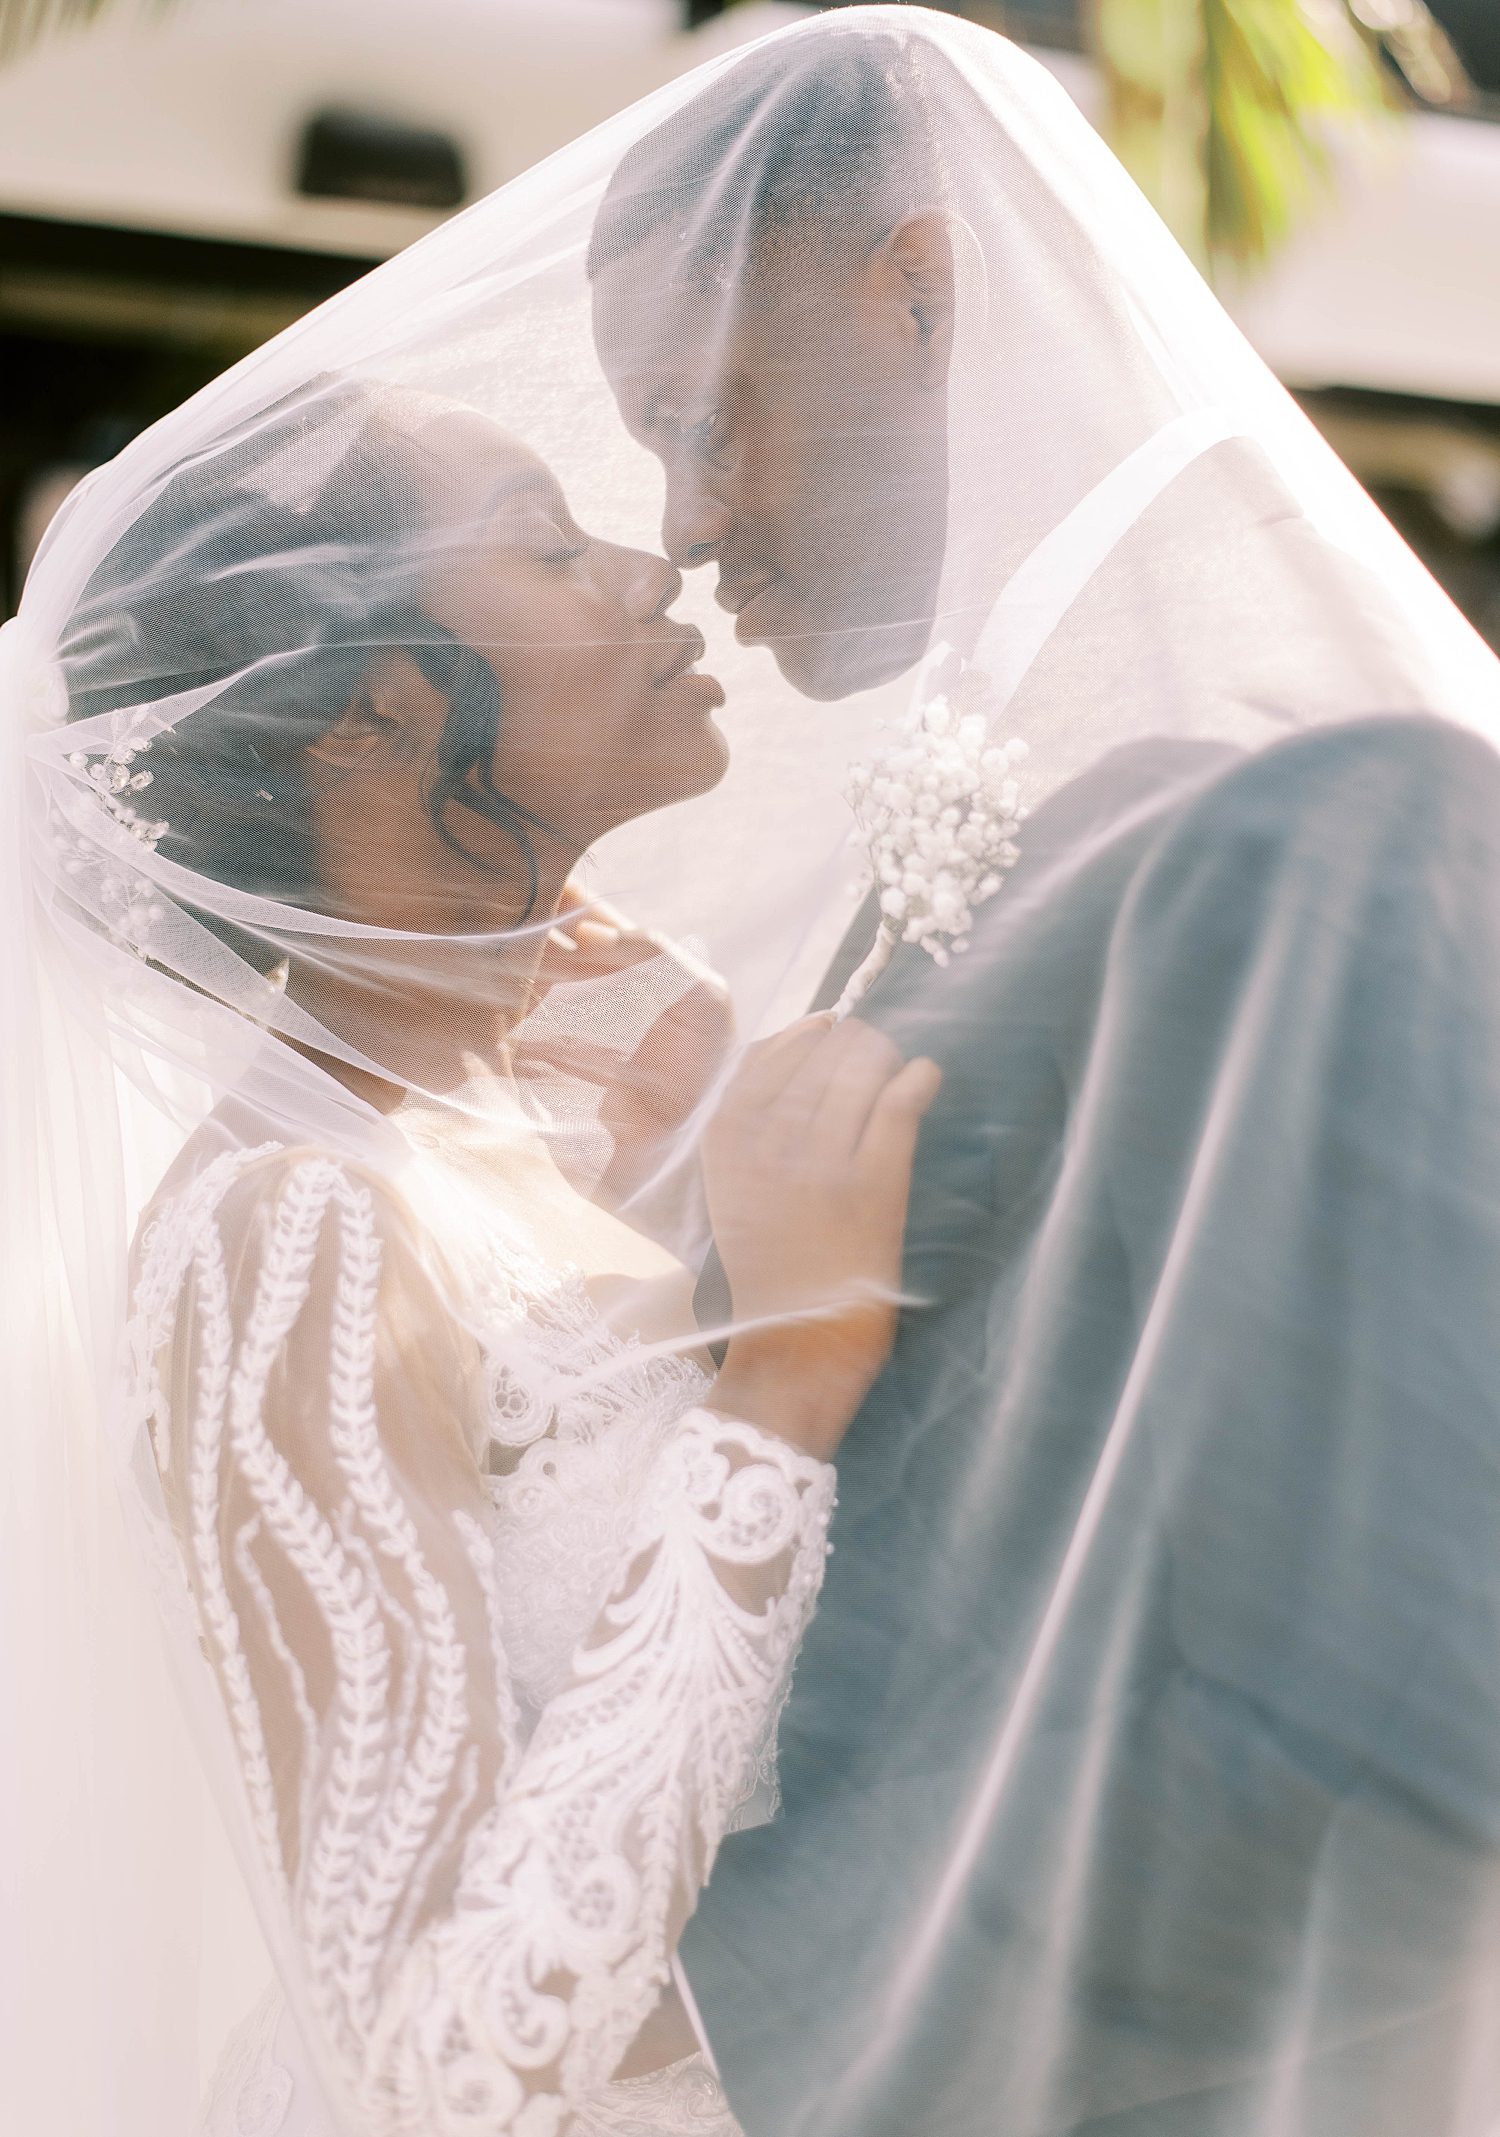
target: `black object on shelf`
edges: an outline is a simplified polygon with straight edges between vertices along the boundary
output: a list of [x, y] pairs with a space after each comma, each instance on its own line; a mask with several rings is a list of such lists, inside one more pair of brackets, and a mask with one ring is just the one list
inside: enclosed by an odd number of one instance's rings
[[450, 209], [462, 204], [469, 188], [465, 160], [457, 143], [447, 134], [356, 110], [326, 109], [310, 117], [301, 136], [295, 179], [297, 191], [308, 197], [349, 199], [433, 209]]
[[1448, 34], [1475, 87], [1488, 96], [1500, 96], [1500, 0], [1427, 0], [1428, 11]]

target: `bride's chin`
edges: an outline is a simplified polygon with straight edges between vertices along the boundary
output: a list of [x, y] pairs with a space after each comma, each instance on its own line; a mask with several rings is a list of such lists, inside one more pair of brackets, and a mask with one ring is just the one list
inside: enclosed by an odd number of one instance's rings
[[[725, 693], [716, 678], [690, 671], [669, 686], [680, 705], [693, 702], [693, 716], [690, 722], [675, 722], [676, 732], [670, 741], [658, 730], [655, 750], [664, 776], [663, 783], [677, 790], [669, 798], [680, 801], [708, 791], [720, 783], [730, 762], [730, 745], [712, 715], [725, 703]], [[686, 686], [694, 685], [707, 686], [691, 693]]]
[[689, 800], [707, 793], [719, 785], [727, 771], [730, 759], [728, 744], [718, 729], [709, 722], [705, 728], [700, 747], [689, 754], [685, 751], [671, 768], [673, 792], [664, 798], [664, 805]]
[[705, 755], [707, 770], [705, 778], [696, 791], [707, 792], [718, 785], [728, 771], [731, 755], [729, 743], [716, 723], [711, 720], [705, 723]]
[[722, 781], [730, 763], [730, 750], [726, 738], [712, 721], [705, 721], [692, 746], [679, 752], [668, 769], [672, 792], [664, 798], [664, 805], [689, 800], [711, 791]]
[[612, 829], [706, 794], [722, 781], [730, 762], [730, 748], [724, 736], [711, 721], [703, 721], [689, 740], [667, 751], [658, 747], [651, 764], [643, 767], [642, 784], [633, 798], [614, 790], [607, 800], [601, 796], [597, 820], [591, 828], [589, 838], [597, 838]]

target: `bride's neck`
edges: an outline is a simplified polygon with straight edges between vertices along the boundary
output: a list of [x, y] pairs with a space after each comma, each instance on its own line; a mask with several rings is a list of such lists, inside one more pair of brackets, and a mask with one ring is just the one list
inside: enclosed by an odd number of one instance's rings
[[357, 969], [314, 969], [290, 982], [300, 1007], [371, 1066], [344, 1058], [318, 1057], [343, 1085], [380, 1111], [389, 1113], [415, 1091], [439, 1098], [480, 1080], [512, 1080], [510, 1034], [533, 1007], [536, 976], [567, 879], [578, 855], [548, 855], [539, 869], [537, 894], [522, 922], [498, 917], [493, 934], [426, 938], [373, 947]]

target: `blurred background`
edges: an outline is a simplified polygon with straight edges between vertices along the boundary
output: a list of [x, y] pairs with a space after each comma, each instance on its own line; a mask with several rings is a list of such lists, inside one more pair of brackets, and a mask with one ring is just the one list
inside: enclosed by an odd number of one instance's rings
[[[10, 611], [44, 525], [71, 483], [216, 372], [376, 263], [611, 113], [708, 56], [813, 11], [797, 0], [0, 0], [0, 612]], [[1500, 648], [1500, 0], [975, 0], [952, 8], [1014, 36], [1054, 71], [1146, 187], [1267, 359], [1491, 643]]]

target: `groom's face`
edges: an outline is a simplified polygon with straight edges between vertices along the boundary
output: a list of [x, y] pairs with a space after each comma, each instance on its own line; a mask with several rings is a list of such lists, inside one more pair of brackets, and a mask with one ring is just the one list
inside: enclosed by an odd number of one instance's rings
[[914, 216], [874, 247], [823, 226], [781, 233], [761, 246], [752, 269], [722, 285], [679, 272], [671, 233], [654, 238], [602, 272], [594, 288], [594, 328], [600, 357], [628, 429], [660, 460], [666, 477], [663, 546], [678, 567], [717, 566], [719, 604], [735, 616], [740, 642], [768, 645], [788, 681], [810, 698], [834, 700], [899, 675], [922, 655], [931, 632], [944, 546], [947, 495], [946, 382], [952, 318], [952, 257], [941, 217]]

